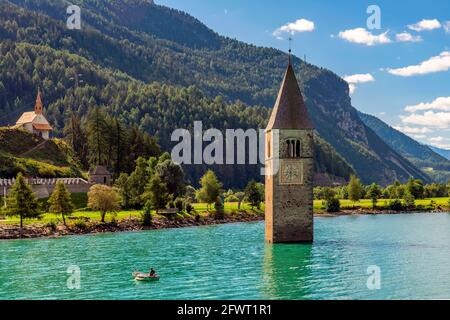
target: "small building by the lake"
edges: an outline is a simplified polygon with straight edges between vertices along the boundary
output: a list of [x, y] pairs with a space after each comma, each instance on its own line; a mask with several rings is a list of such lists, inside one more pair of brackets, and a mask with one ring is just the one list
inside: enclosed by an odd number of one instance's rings
[[105, 166], [96, 166], [89, 171], [89, 183], [94, 184], [98, 184], [111, 185], [112, 179], [112, 175]]

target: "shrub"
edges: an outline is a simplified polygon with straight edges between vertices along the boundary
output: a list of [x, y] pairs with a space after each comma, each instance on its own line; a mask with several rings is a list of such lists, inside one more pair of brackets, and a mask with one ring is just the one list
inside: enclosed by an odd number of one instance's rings
[[72, 193], [71, 195], [72, 201], [76, 209], [79, 209], [86, 208], [88, 200], [87, 193]]
[[415, 207], [415, 199], [413, 195], [408, 191], [406, 191], [403, 198], [404, 202], [406, 208], [410, 209], [414, 209]]
[[405, 208], [401, 200], [397, 199], [396, 199], [389, 202], [388, 207], [390, 210], [397, 211], [401, 211], [405, 209]]
[[220, 199], [217, 199], [216, 203], [215, 204], [215, 208], [216, 212], [215, 213], [215, 217], [217, 220], [221, 220], [224, 219], [225, 215], [224, 214], [224, 205]]
[[437, 206], [437, 202], [433, 200], [430, 202], [430, 208], [433, 210], [435, 210]]
[[215, 207], [216, 211], [223, 211], [224, 209], [224, 204], [220, 201], [222, 200], [218, 199], [215, 204]]
[[333, 197], [326, 201], [325, 206], [326, 211], [330, 213], [333, 213], [340, 212], [341, 205], [339, 199], [335, 197]]
[[83, 220], [78, 220], [74, 222], [74, 226], [79, 229], [81, 230], [85, 230], [87, 229], [87, 225], [85, 221]]
[[111, 217], [111, 225], [116, 226], [118, 225], [117, 214], [118, 213], [113, 213]]
[[52, 220], [48, 222], [46, 226], [47, 227], [51, 229], [52, 231], [56, 231], [57, 229], [57, 223], [53, 220]]
[[224, 201], [227, 203], [235, 203], [239, 202], [239, 198], [234, 195], [230, 195], [226, 197]]
[[49, 166], [43, 166], [39, 168], [39, 176], [44, 177], [52, 178], [56, 177], [55, 169]]
[[47, 199], [38, 199], [38, 206], [40, 211], [43, 212], [49, 212], [50, 205], [48, 204]]
[[174, 208], [177, 208], [179, 213], [183, 211], [184, 204], [184, 200], [181, 198], [177, 198], [174, 202]]
[[194, 208], [192, 204], [188, 202], [187, 204], [186, 202], [186, 211], [189, 215], [190, 214], [193, 212]]
[[148, 227], [152, 226], [153, 220], [153, 218], [151, 214], [151, 208], [148, 204], [144, 209], [144, 210], [141, 214], [141, 224], [144, 226]]

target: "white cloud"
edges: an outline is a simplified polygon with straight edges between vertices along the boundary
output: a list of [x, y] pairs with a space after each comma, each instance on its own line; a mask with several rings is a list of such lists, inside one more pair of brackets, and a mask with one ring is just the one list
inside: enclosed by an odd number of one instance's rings
[[431, 143], [432, 146], [436, 147], [441, 149], [450, 150], [450, 143]]
[[446, 21], [444, 24], [444, 28], [446, 32], [446, 33], [450, 33], [450, 21]]
[[428, 141], [433, 142], [442, 142], [446, 139], [444, 137], [440, 136], [436, 137], [432, 137], [428, 139]]
[[354, 75], [346, 76], [343, 78], [349, 85], [350, 94], [354, 94], [357, 88], [356, 84], [361, 83], [373, 82], [376, 79], [370, 74], [356, 74]]
[[424, 134], [432, 132], [432, 130], [426, 127], [417, 127], [401, 126], [397, 126], [393, 128], [395, 129], [402, 132], [406, 134], [416, 135], [420, 134]]
[[396, 34], [396, 40], [399, 42], [419, 42], [423, 41], [422, 37], [420, 36], [414, 36], [407, 32], [403, 32], [403, 33]]
[[427, 139], [430, 145], [440, 148], [445, 149], [450, 149], [450, 139], [440, 136], [436, 136], [438, 137], [431, 137]]
[[423, 19], [415, 24], [409, 25], [408, 28], [415, 31], [419, 32], [423, 31], [427, 31], [441, 28], [442, 26], [440, 22], [436, 19]]
[[391, 39], [389, 39], [388, 35], [388, 31], [379, 35], [375, 35], [363, 28], [358, 28], [354, 29], [351, 29], [340, 32], [338, 36], [342, 39], [352, 43], [363, 44], [369, 46], [380, 44], [384, 44], [391, 43]]
[[449, 111], [450, 111], [450, 97], [440, 97], [429, 103], [422, 103], [405, 107], [405, 111], [413, 113], [413, 112], [430, 110]]
[[353, 95], [355, 93], [356, 89], [357, 88], [355, 84], [351, 84], [350, 82], [349, 87], [349, 91], [350, 95]]
[[310, 32], [315, 30], [315, 26], [314, 22], [304, 19], [299, 19], [294, 22], [288, 23], [275, 30], [272, 35], [279, 39], [282, 39], [282, 34], [287, 33], [294, 35], [295, 33], [306, 32]]
[[408, 116], [401, 116], [402, 122], [406, 124], [413, 125], [432, 127], [438, 127], [436, 128], [446, 129], [450, 127], [450, 112], [440, 112], [428, 111], [422, 114], [412, 114]]
[[433, 57], [417, 65], [408, 66], [403, 68], [393, 69], [388, 68], [387, 71], [391, 74], [398, 76], [407, 77], [418, 75], [422, 75], [432, 73], [447, 71], [450, 69], [450, 51], [444, 51], [438, 56]]
[[356, 74], [348, 76], [345, 76], [344, 79], [346, 82], [355, 84], [358, 83], [362, 83], [371, 82], [375, 81], [374, 77], [370, 74], [368, 73], [366, 74]]
[[419, 139], [421, 140], [426, 139], [426, 135], [419, 135], [411, 134], [411, 137], [415, 139]]

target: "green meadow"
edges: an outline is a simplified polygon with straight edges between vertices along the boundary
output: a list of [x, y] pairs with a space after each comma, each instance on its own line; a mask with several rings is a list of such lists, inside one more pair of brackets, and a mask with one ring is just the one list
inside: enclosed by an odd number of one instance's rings
[[[81, 220], [96, 222], [100, 222], [100, 213], [86, 208], [87, 204], [87, 198], [85, 194], [73, 194], [72, 197], [77, 209], [69, 219], [69, 224]], [[433, 198], [429, 199], [415, 200], [417, 211], [423, 210], [427, 211], [435, 209], [449, 210], [449, 198]], [[248, 214], [260, 215], [264, 215], [264, 205], [259, 209], [253, 208], [247, 203], [242, 203], [239, 210], [239, 203], [226, 203], [224, 210], [226, 215], [234, 215], [240, 212], [244, 212]], [[372, 200], [365, 199], [354, 203], [349, 200], [341, 200], [341, 210], [353, 210], [357, 211], [372, 210]], [[131, 218], [140, 218], [142, 210], [124, 210], [112, 214], [108, 214], [106, 220], [109, 222], [113, 220], [119, 221]], [[207, 203], [193, 203], [194, 211], [189, 215], [185, 213], [178, 214], [178, 218], [192, 217], [198, 214], [203, 217], [208, 216], [210, 212], [214, 212], [214, 208], [208, 210]], [[44, 213], [39, 220], [25, 220], [24, 225], [31, 225], [37, 223], [41, 224], [56, 223], [62, 222], [62, 218], [50, 213]], [[314, 200], [314, 210], [316, 214], [322, 214], [326, 213], [325, 208], [325, 202], [321, 200]], [[0, 221], [0, 224], [7, 224], [12, 225], [19, 224], [19, 217], [5, 217], [7, 219]], [[377, 210], [386, 210], [387, 205], [392, 200], [386, 199], [380, 199], [377, 204]], [[164, 218], [156, 214], [156, 211], [151, 214], [156, 218]], [[42, 199], [40, 203], [45, 204], [45, 199]]]

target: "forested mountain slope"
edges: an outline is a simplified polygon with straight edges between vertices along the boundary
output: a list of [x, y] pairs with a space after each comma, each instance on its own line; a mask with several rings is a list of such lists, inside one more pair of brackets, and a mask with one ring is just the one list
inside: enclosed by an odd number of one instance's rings
[[365, 124], [369, 127], [390, 146], [415, 165], [423, 170], [433, 177], [437, 181], [445, 183], [449, 181], [450, 177], [450, 160], [437, 153], [431, 148], [418, 142], [406, 135], [388, 125], [376, 117], [362, 113], [359, 113], [360, 117]]
[[431, 146], [428, 147], [438, 154], [445, 158], [450, 160], [450, 150], [448, 150]]
[[[255, 124], [251, 117], [264, 117], [266, 108], [272, 108], [287, 61], [286, 54], [277, 50], [258, 47], [220, 36], [187, 14], [141, 0], [111, 1], [70, 1], [81, 5], [84, 24], [82, 30], [67, 30], [65, 23], [65, 9], [69, 2], [60, 0], [13, 0], [1, 2], [0, 38], [3, 42], [1, 64], [9, 70], [0, 74], [0, 107], [10, 117], [2, 122], [15, 121], [15, 111], [34, 98], [36, 87], [43, 84], [50, 117], [60, 129], [64, 122], [67, 108], [71, 107], [83, 115], [90, 104], [104, 105], [114, 114], [160, 137], [160, 142], [163, 146], [175, 124], [192, 125], [192, 120], [201, 120], [222, 129], [236, 125], [246, 128]], [[294, 63], [309, 111], [319, 134], [348, 162], [365, 182], [387, 183], [395, 179], [405, 180], [411, 176], [428, 180], [427, 176], [408, 161], [394, 151], [361, 121], [356, 110], [352, 107], [347, 83], [330, 71], [305, 63], [295, 57]], [[30, 48], [38, 48], [44, 51], [51, 48], [69, 60], [85, 58], [85, 68], [75, 64], [66, 69], [59, 61], [52, 62]], [[146, 83], [156, 82], [182, 87], [179, 92], [187, 92], [186, 105], [180, 104], [170, 96], [162, 99], [157, 91], [166, 86], [159, 84], [145, 85], [139, 81]], [[93, 74], [95, 70], [107, 70], [122, 81], [117, 84], [106, 78], [98, 80]], [[27, 56], [21, 60], [8, 55], [8, 48], [24, 50], [25, 43], [35, 45], [28, 47]], [[164, 110], [179, 121], [173, 122], [153, 111], [155, 101], [160, 106], [170, 105]], [[193, 105], [206, 99], [221, 104], [222, 108], [212, 105], [210, 110]], [[152, 90], [155, 100], [151, 101], [146, 94], [140, 94], [135, 90]], [[220, 113], [231, 109], [234, 114], [231, 119]], [[258, 124], [263, 127], [267, 118], [260, 118]], [[166, 90], [177, 90], [169, 86]]]

